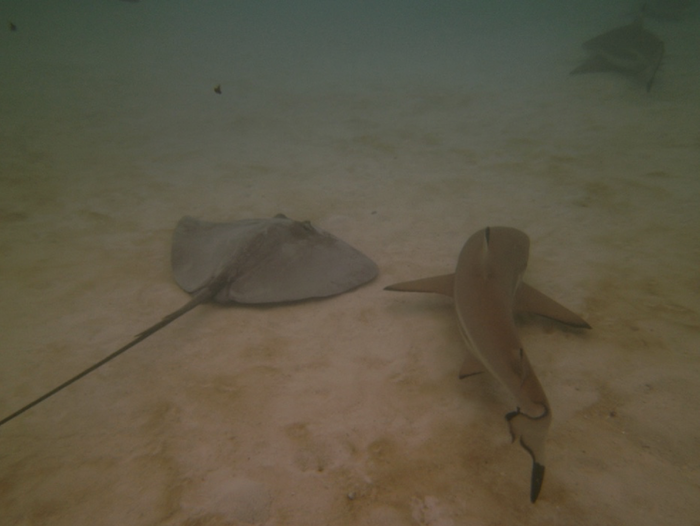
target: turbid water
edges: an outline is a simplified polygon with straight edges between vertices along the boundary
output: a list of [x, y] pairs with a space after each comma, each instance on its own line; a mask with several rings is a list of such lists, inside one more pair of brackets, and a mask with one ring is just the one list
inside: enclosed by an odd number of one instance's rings
[[[664, 41], [667, 54], [650, 94], [638, 80], [613, 73], [568, 75], [585, 56], [581, 42], [630, 20], [627, 7], [604, 2], [540, 2], [537, 11], [521, 2], [305, 2], [302, 8], [286, 2], [7, 1], [2, 7], [0, 127], [0, 418], [102, 358], [188, 298], [171, 278], [169, 254], [172, 231], [183, 214], [217, 222], [285, 214], [328, 230], [376, 260], [381, 272], [376, 282], [336, 298], [278, 307], [202, 306], [89, 376], [0, 428], [0, 523], [69, 525], [398, 524], [451, 525], [528, 524], [693, 524], [700, 512], [700, 423], [695, 416], [700, 409], [700, 206], [700, 67], [700, 20], [652, 21], [646, 26]], [[390, 283], [450, 272], [468, 235], [486, 226], [516, 226], [532, 239], [526, 282], [582, 315], [594, 328], [584, 333], [532, 318], [518, 327], [526, 351], [552, 406], [546, 478], [536, 505], [528, 502], [530, 459], [509, 437], [504, 415], [514, 409], [510, 395], [486, 374], [459, 381], [464, 348], [449, 298], [392, 294], [381, 289]]]

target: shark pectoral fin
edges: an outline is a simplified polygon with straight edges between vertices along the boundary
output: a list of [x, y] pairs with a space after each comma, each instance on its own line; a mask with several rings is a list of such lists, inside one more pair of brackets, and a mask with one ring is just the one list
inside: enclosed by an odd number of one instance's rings
[[386, 287], [384, 290], [413, 292], [426, 292], [442, 294], [452, 297], [454, 285], [454, 274], [442, 275], [394, 284]]
[[533, 463], [532, 467], [530, 500], [533, 504], [537, 499], [543, 483], [545, 470], [544, 461], [544, 445], [550, 422], [551, 422], [551, 413], [545, 405], [545, 412], [538, 417], [532, 417], [524, 413], [518, 408], [514, 411], [507, 414], [506, 419], [509, 425], [511, 434], [513, 441], [518, 439], [521, 446], [531, 455]]
[[549, 297], [523, 282], [522, 281], [515, 296], [515, 301], [514, 310], [520, 312], [527, 312], [532, 313], [555, 320], [570, 326], [590, 329], [591, 327], [584, 319]]
[[483, 365], [471, 352], [467, 351], [467, 354], [460, 370], [459, 377], [461, 379], [478, 374], [479, 374], [485, 371]]
[[613, 66], [600, 55], [595, 55], [590, 57], [570, 72], [570, 74], [575, 74], [599, 72], [613, 71], [617, 69]]

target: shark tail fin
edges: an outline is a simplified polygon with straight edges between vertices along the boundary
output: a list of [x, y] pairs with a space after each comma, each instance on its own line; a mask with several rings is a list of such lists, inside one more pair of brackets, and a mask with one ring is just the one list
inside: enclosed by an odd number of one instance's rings
[[426, 292], [442, 294], [452, 297], [454, 285], [454, 273], [450, 274], [437, 276], [399, 283], [388, 286], [383, 290], [413, 292]]
[[533, 417], [521, 412], [520, 408], [506, 415], [506, 419], [509, 425], [511, 434], [513, 441], [518, 440], [521, 446], [531, 455], [533, 462], [531, 478], [531, 486], [530, 499], [532, 503], [536, 502], [543, 483], [545, 470], [544, 449], [545, 440], [551, 419], [551, 412], [545, 405], [545, 412], [541, 415], [537, 417]]
[[516, 293], [514, 310], [521, 312], [529, 312], [555, 320], [570, 326], [590, 329], [591, 327], [584, 319], [549, 297], [523, 282]]

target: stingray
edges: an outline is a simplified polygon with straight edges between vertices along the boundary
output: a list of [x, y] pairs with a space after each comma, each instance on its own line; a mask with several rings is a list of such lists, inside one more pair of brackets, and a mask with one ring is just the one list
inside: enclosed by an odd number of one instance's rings
[[355, 288], [374, 279], [378, 272], [376, 264], [361, 252], [329, 233], [314, 226], [308, 221], [295, 221], [280, 214], [271, 219], [251, 219], [225, 223], [204, 222], [185, 215], [174, 230], [171, 257], [171, 264], [176, 283], [193, 297], [186, 304], [136, 336], [127, 344], [77, 375], [0, 421], [0, 426], [11, 420], [95, 370], [174, 321], [200, 304], [211, 301], [223, 304], [268, 304], [285, 303], [337, 295]]
[[589, 58], [570, 72], [573, 74], [606, 71], [615, 71], [641, 78], [645, 82], [647, 91], [650, 91], [657, 71], [661, 63], [664, 53], [664, 43], [655, 35], [643, 27], [643, 18], [640, 14], [633, 23], [610, 30], [585, 42], [582, 46], [589, 54]]

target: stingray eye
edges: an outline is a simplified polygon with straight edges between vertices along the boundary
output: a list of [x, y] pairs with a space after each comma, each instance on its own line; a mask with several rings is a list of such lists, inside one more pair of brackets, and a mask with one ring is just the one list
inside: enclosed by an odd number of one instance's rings
[[302, 227], [307, 231], [310, 232], [316, 232], [316, 230], [310, 222], [311, 221], [306, 220], [306, 221], [301, 222]]

